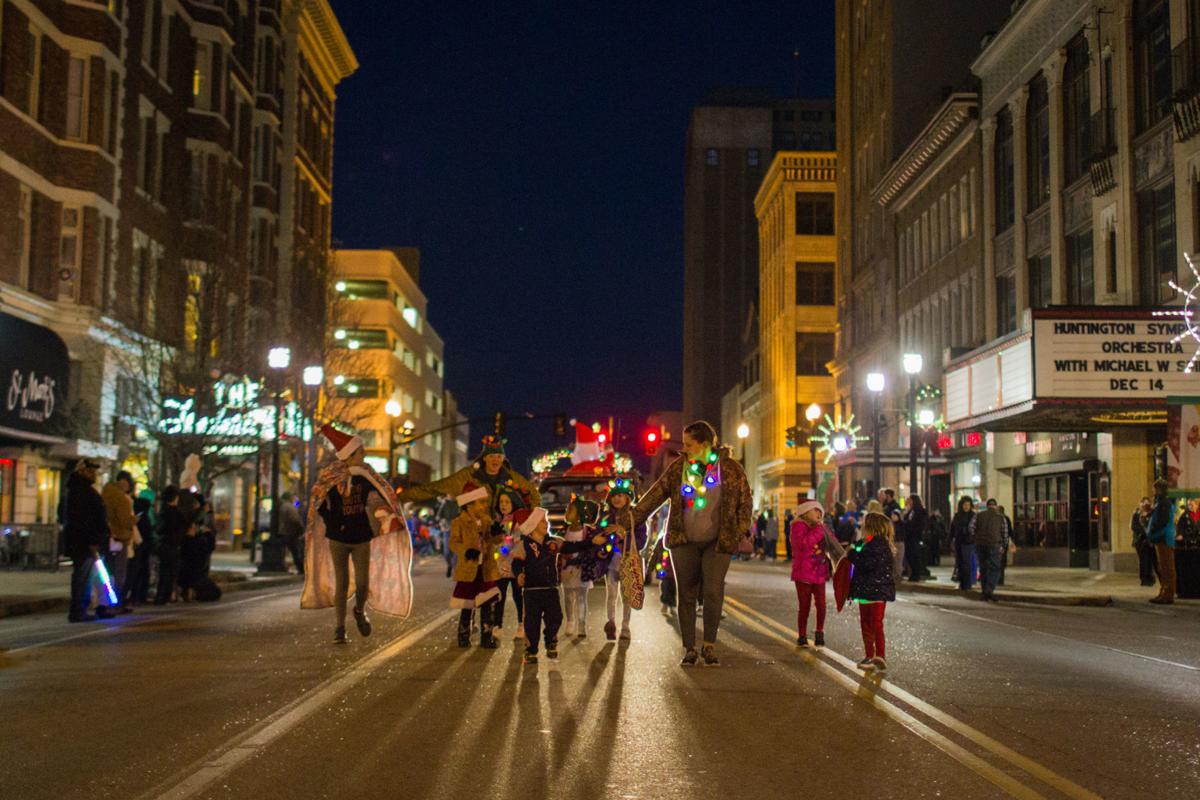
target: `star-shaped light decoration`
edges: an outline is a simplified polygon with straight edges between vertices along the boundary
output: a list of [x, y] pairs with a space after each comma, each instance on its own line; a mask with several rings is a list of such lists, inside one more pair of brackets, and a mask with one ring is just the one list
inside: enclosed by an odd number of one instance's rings
[[817, 433], [813, 435], [813, 440], [818, 446], [818, 451], [824, 454], [824, 463], [828, 463], [837, 455], [855, 449], [862, 439], [860, 426], [855, 423], [855, 418], [852, 413], [846, 420], [839, 419], [835, 421], [830, 415], [826, 414], [823, 422], [817, 426]]
[[1184, 302], [1181, 308], [1152, 312], [1154, 316], [1164, 317], [1177, 316], [1183, 320], [1185, 329], [1171, 340], [1171, 344], [1176, 344], [1189, 337], [1196, 343], [1196, 348], [1183, 371], [1187, 373], [1191, 373], [1200, 357], [1200, 330], [1194, 321], [1195, 313], [1194, 305], [1200, 292], [1200, 274], [1189, 253], [1184, 253], [1184, 258], [1195, 279], [1191, 289], [1185, 289], [1172, 280], [1168, 281], [1168, 287], [1184, 295]]

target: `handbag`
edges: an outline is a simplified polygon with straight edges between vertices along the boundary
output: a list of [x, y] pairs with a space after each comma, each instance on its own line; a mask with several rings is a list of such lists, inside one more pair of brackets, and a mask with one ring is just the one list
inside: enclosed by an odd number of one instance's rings
[[639, 610], [643, 607], [644, 601], [643, 563], [640, 554], [637, 550], [633, 538], [634, 533], [630, 531], [626, 533], [625, 546], [622, 553], [622, 559], [619, 569], [622, 590], [625, 601], [631, 608]]

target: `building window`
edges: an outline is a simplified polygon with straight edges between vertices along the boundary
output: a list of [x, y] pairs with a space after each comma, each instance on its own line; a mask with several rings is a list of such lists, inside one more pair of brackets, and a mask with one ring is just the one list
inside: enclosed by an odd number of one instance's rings
[[349, 300], [391, 300], [391, 292], [388, 282], [384, 280], [354, 279], [341, 279], [336, 281], [335, 287], [340, 297]]
[[996, 233], [999, 234], [1009, 229], [1015, 222], [1015, 187], [1012, 120], [1011, 111], [1006, 108], [997, 115], [994, 151], [995, 169], [995, 221]]
[[796, 334], [796, 375], [823, 376], [830, 375], [825, 365], [834, 359], [834, 346], [835, 336], [831, 334], [800, 333]]
[[1090, 155], [1090, 126], [1089, 55], [1086, 37], [1081, 32], [1067, 45], [1063, 84], [1064, 124], [1064, 166], [1066, 183], [1071, 184], [1087, 172], [1086, 160]]
[[1107, 284], [1106, 288], [1108, 293], [1117, 293], [1117, 260], [1118, 256], [1117, 237], [1117, 233], [1115, 228], [1108, 231], [1106, 238], [1106, 272]]
[[796, 305], [834, 305], [834, 265], [830, 263], [796, 263], [795, 267], [796, 281]]
[[1134, 26], [1135, 104], [1137, 132], [1143, 132], [1171, 114], [1173, 86], [1172, 82], [1169, 7], [1169, 0], [1137, 0], [1132, 16]]
[[1031, 308], [1038, 309], [1048, 307], [1052, 301], [1052, 283], [1051, 260], [1049, 254], [1045, 254], [1028, 259], [1029, 303]]
[[1175, 276], [1177, 256], [1175, 242], [1174, 183], [1168, 183], [1163, 186], [1138, 193], [1136, 199], [1137, 204], [1139, 261], [1141, 266], [1139, 303], [1143, 305], [1155, 305], [1172, 297], [1173, 291], [1166, 283]]
[[210, 41], [197, 40], [195, 51], [195, 62], [192, 81], [193, 107], [200, 110], [210, 110], [212, 106], [212, 95], [214, 46]]
[[760, 163], [760, 151], [756, 148], [747, 149], [747, 165], [751, 167], [757, 167]]
[[203, 280], [202, 276], [198, 270], [189, 270], [186, 278], [187, 284], [184, 312], [184, 345], [187, 352], [194, 354], [197, 350], [197, 345], [200, 338], [200, 320]]
[[196, 221], [205, 221], [209, 195], [209, 156], [204, 152], [193, 151], [189, 154], [191, 164], [189, 194], [189, 218]]
[[42, 43], [42, 33], [30, 23], [27, 33], [27, 37], [25, 73], [26, 95], [27, 103], [25, 109], [29, 116], [37, 120], [39, 116], [40, 86], [40, 74]]
[[820, 235], [825, 236], [834, 235], [834, 199], [831, 193], [805, 193], [797, 192], [795, 196], [795, 235]]
[[18, 271], [17, 285], [23, 288], [28, 288], [31, 261], [32, 241], [33, 195], [31, 187], [21, 184], [19, 188], [19, 200], [18, 204], [16, 233], [17, 237]]
[[380, 397], [381, 384], [379, 379], [374, 378], [335, 376], [334, 381], [334, 393], [337, 397], [345, 399], [374, 399]]
[[378, 349], [391, 350], [391, 344], [387, 329], [336, 329], [334, 335], [334, 342], [335, 346], [354, 350], [359, 349]]
[[1029, 91], [1026, 130], [1027, 176], [1027, 212], [1033, 212], [1049, 199], [1050, 189], [1050, 144], [1048, 88], [1044, 74], [1040, 74], [1029, 84]]
[[997, 336], [1003, 336], [1017, 330], [1017, 312], [1016, 281], [1014, 275], [996, 276], [997, 328]]
[[120, 111], [119, 102], [120, 81], [118, 75], [112, 71], [105, 71], [103, 131], [101, 144], [107, 153], [115, 154], [117, 141], [118, 121]]
[[87, 111], [87, 78], [88, 72], [86, 59], [78, 56], [70, 56], [68, 64], [67, 85], [66, 138], [78, 141], [85, 141], [87, 137], [86, 127]]
[[706, 164], [709, 166], [717, 166], [719, 163], [719, 154], [717, 149], [713, 148], [706, 149]]
[[419, 312], [415, 307], [405, 305], [402, 311], [402, 316], [409, 326], [420, 332], [422, 328]]
[[60, 248], [60, 257], [59, 264], [61, 268], [77, 273], [79, 266], [81, 254], [82, 212], [80, 207], [63, 205], [61, 211]]
[[1089, 226], [1080, 232], [1066, 237], [1066, 258], [1067, 302], [1072, 305], [1091, 305], [1095, 302], [1092, 230]]

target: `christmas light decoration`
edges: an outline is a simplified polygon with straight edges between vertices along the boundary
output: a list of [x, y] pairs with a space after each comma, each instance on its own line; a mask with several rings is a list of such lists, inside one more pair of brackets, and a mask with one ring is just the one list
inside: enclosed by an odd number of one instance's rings
[[719, 456], [715, 452], [711, 452], [704, 460], [690, 459], [683, 473], [683, 482], [681, 490], [686, 502], [686, 508], [704, 509], [706, 503], [705, 495], [708, 489], [717, 486], [720, 482]]
[[110, 605], [116, 606], [118, 602], [118, 598], [116, 593], [109, 573], [102, 559], [97, 557], [95, 561], [96, 568], [109, 600]]
[[1200, 330], [1195, 321], [1195, 305], [1200, 294], [1200, 274], [1189, 253], [1184, 253], [1184, 258], [1194, 278], [1194, 282], [1190, 289], [1186, 289], [1179, 285], [1173, 280], [1168, 281], [1168, 286], [1184, 296], [1182, 308], [1151, 312], [1154, 316], [1165, 317], [1176, 316], [1181, 318], [1185, 326], [1183, 331], [1171, 339], [1171, 344], [1176, 344], [1189, 337], [1196, 345], [1195, 350], [1184, 368], [1183, 373], [1191, 373], [1200, 357]]
[[534, 458], [532, 462], [533, 473], [545, 473], [551, 471], [561, 459], [570, 458], [572, 450], [567, 448], [560, 448]]
[[829, 463], [836, 455], [855, 449], [864, 438], [861, 434], [861, 426], [857, 425], [853, 413], [845, 420], [836, 420], [826, 413], [823, 423], [818, 424], [817, 431], [813, 436], [813, 441], [817, 443], [817, 452], [824, 454], [824, 463]]

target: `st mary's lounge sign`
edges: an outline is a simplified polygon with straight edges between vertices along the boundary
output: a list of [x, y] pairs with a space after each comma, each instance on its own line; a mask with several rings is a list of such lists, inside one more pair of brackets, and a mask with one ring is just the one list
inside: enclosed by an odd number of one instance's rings
[[0, 435], [34, 434], [32, 438], [61, 435], [62, 422], [65, 415], [69, 368], [69, 358], [66, 345], [52, 330], [0, 312]]

